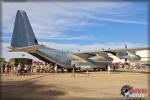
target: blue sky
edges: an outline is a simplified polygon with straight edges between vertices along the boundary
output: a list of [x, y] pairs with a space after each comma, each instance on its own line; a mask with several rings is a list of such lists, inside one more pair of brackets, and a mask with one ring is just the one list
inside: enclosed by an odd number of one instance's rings
[[[36, 36], [40, 44], [44, 44], [50, 47], [56, 48], [57, 49], [75, 51], [79, 50], [79, 49], [84, 51], [89, 50], [100, 50], [103, 48], [113, 48], [111, 49], [119, 48], [123, 48], [125, 43], [130, 47], [146, 47], [148, 39], [148, 26], [147, 28], [148, 21], [147, 6], [147, 2], [28, 2], [26, 3], [3, 3], [2, 6], [3, 10], [2, 15], [2, 27], [3, 41], [4, 47], [10, 45], [10, 43], [14, 25], [15, 16], [18, 9], [25, 10], [28, 16]], [[9, 54], [4, 53], [4, 57]]]

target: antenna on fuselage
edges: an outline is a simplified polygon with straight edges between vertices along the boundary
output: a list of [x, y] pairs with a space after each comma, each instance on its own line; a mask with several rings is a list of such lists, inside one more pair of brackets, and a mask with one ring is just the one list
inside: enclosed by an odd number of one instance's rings
[[125, 44], [125, 48], [127, 48], [127, 44]]

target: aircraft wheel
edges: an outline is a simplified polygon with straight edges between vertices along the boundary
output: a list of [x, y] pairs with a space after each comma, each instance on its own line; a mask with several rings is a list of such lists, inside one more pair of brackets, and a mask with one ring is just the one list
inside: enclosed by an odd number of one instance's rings
[[67, 69], [68, 72], [72, 72], [72, 69]]

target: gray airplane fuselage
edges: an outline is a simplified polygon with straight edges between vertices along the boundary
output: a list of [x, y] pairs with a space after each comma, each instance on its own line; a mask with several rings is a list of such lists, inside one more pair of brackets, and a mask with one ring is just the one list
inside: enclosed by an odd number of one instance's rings
[[81, 58], [77, 59], [73, 53], [69, 53], [67, 52], [61, 51], [54, 49], [46, 47], [39, 49], [37, 49], [36, 53], [41, 56], [45, 58], [54, 63], [55, 63], [60, 66], [67, 69], [73, 68], [72, 67], [74, 64], [76, 68], [83, 69], [99, 68], [106, 67], [107, 64], [111, 64], [111, 62], [109, 61], [94, 61], [87, 58], [83, 59]]
[[39, 54], [39, 55], [44, 57], [50, 61], [55, 63], [62, 67], [68, 68], [71, 67], [71, 60], [73, 59], [68, 53], [54, 49], [46, 47], [44, 48], [42, 48], [37, 50], [37, 54]]

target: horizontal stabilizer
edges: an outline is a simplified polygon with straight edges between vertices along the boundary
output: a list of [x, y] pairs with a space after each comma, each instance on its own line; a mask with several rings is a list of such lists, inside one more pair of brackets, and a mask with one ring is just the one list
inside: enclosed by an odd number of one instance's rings
[[22, 52], [35, 53], [37, 49], [39, 49], [45, 47], [44, 45], [35, 45], [33, 46], [24, 47], [20, 48], [9, 47], [7, 48], [12, 49], [8, 52]]

